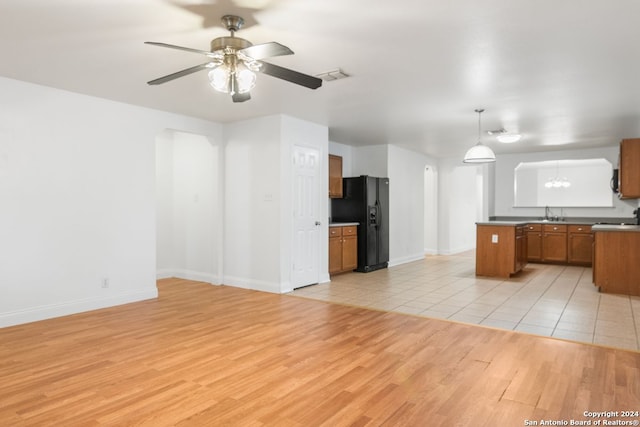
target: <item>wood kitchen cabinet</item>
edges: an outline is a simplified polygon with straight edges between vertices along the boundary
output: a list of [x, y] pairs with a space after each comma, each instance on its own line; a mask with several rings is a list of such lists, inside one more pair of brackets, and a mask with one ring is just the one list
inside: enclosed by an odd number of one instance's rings
[[588, 266], [592, 264], [593, 242], [592, 230], [590, 225], [568, 225], [568, 233], [567, 250], [568, 248], [567, 260], [569, 264], [583, 265]]
[[542, 262], [556, 262], [567, 263], [567, 225], [555, 224], [542, 224]]
[[637, 254], [640, 253], [640, 232], [634, 231], [594, 231], [594, 253], [593, 280], [595, 285], [599, 287], [601, 292], [640, 296], [640, 265]]
[[542, 224], [529, 224], [526, 226], [527, 242], [527, 247], [528, 261], [533, 262], [542, 262]]
[[515, 267], [515, 271], [520, 271], [526, 266], [528, 258], [528, 249], [526, 227], [522, 226], [517, 226], [515, 231], [516, 235], [516, 250]]
[[636, 198], [640, 198], [640, 139], [623, 139], [620, 144], [619, 171], [619, 195], [621, 199]]
[[479, 224], [477, 226], [476, 255], [476, 275], [480, 276], [499, 277], [503, 277], [507, 278], [511, 275], [523, 269], [527, 262], [527, 234], [523, 225], [505, 224], [496, 225], [492, 224]]
[[342, 198], [343, 196], [342, 161], [342, 157], [334, 155], [329, 155], [329, 198]]
[[336, 274], [353, 270], [357, 268], [357, 225], [350, 225], [348, 226], [333, 226], [329, 227], [329, 274]]
[[591, 225], [585, 224], [551, 224], [531, 223], [526, 226], [528, 253], [528, 262], [535, 262], [562, 263], [589, 266], [592, 264], [592, 244], [593, 240], [591, 232]]

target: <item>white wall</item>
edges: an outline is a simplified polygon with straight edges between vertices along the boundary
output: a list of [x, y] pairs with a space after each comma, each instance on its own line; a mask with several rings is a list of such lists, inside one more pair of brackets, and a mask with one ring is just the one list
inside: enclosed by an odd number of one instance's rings
[[352, 176], [367, 175], [377, 177], [388, 177], [388, 145], [378, 145], [374, 146], [354, 147], [352, 153]]
[[[292, 290], [291, 278], [291, 244], [293, 228], [291, 164], [293, 144], [309, 145], [320, 149], [322, 160], [328, 156], [328, 128], [286, 116], [269, 116], [230, 124], [225, 126], [225, 192], [224, 283], [229, 285], [280, 293]], [[323, 232], [320, 264], [322, 280], [328, 280], [327, 242], [329, 225], [322, 221]], [[325, 182], [319, 196], [324, 218], [328, 216], [326, 196], [328, 190]], [[327, 163], [325, 159], [320, 170], [327, 170]]]
[[475, 248], [476, 222], [486, 220], [487, 210], [484, 205], [486, 194], [483, 195], [483, 191], [489, 178], [491, 165], [464, 165], [459, 158], [448, 158], [439, 160], [439, 209], [438, 213], [439, 223], [439, 254], [454, 254]]
[[220, 248], [222, 244], [221, 215], [222, 199], [219, 194], [219, 181], [220, 165], [219, 144], [212, 143], [206, 136], [167, 130], [159, 136], [156, 145], [156, 175], [157, 227], [157, 278], [177, 277], [219, 284], [221, 280], [219, 268], [221, 257]]
[[[156, 297], [155, 156], [155, 138], [165, 127], [214, 136], [220, 128], [212, 123], [8, 79], [0, 78], [0, 196], [2, 203], [0, 218], [0, 327], [150, 298]], [[102, 288], [104, 278], [108, 280], [108, 288]]]
[[438, 236], [439, 232], [438, 211], [439, 196], [438, 185], [438, 171], [436, 166], [437, 162], [430, 162], [425, 168], [424, 177], [424, 210], [425, 214], [424, 237], [424, 253], [432, 255], [438, 254]]
[[280, 154], [281, 126], [279, 118], [269, 117], [232, 123], [225, 126], [225, 172], [224, 185], [225, 189], [224, 224], [224, 282], [229, 285], [275, 292], [280, 291], [280, 237], [281, 233], [280, 214], [281, 195], [280, 182]]
[[[531, 161], [602, 158], [608, 159], [616, 169], [618, 162], [619, 147], [616, 145], [611, 147], [550, 152], [539, 152], [515, 155], [497, 155], [497, 160], [495, 164], [495, 205], [494, 216], [517, 216], [540, 217], [544, 216], [544, 208], [524, 208], [514, 207], [514, 169], [522, 160]], [[638, 205], [637, 200], [619, 200], [612, 192], [613, 207], [587, 208], [563, 208], [564, 215], [568, 217], [623, 217], [633, 217], [633, 211]]]
[[424, 258], [425, 213], [424, 188], [424, 175], [425, 167], [429, 160], [425, 155], [389, 144], [388, 149], [388, 174], [390, 182], [390, 266], [396, 265]]

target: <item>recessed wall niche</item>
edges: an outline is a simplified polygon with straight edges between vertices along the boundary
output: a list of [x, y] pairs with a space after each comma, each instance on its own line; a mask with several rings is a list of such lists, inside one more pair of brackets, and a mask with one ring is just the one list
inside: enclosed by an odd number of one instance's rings
[[611, 188], [611, 182], [613, 171], [612, 165], [608, 160], [601, 158], [593, 159], [565, 160], [556, 160], [533, 162], [522, 162], [517, 165], [514, 171], [514, 207], [613, 207], [613, 194]]

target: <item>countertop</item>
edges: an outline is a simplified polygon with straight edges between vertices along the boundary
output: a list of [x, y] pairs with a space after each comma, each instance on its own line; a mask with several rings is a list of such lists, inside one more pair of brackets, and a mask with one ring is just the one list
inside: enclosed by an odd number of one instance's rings
[[626, 224], [615, 225], [609, 224], [597, 224], [592, 226], [592, 231], [609, 231], [640, 232], [640, 225]]
[[569, 221], [547, 221], [540, 220], [536, 221], [497, 221], [477, 222], [476, 225], [493, 226], [517, 226], [535, 223], [561, 225], [592, 225], [592, 231], [619, 231], [640, 232], [640, 225], [630, 224], [599, 224], [591, 222]]
[[531, 222], [527, 221], [489, 221], [485, 222], [476, 222], [476, 225], [493, 226], [516, 226], [525, 225]]
[[528, 221], [528, 223], [537, 224], [556, 224], [577, 225], [592, 225], [596, 223], [593, 221], [586, 221], [588, 220], [582, 221], [570, 220], [564, 221], [546, 220], [535, 220], [531, 221]]
[[359, 225], [359, 222], [331, 222], [329, 225], [329, 227], [333, 227], [350, 226], [355, 226]]

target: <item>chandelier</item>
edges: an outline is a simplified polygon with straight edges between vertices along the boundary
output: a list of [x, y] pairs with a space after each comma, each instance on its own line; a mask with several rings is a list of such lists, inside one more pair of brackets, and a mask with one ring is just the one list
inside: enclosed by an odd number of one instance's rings
[[571, 186], [571, 182], [565, 177], [559, 177], [559, 162], [556, 162], [556, 173], [554, 177], [549, 177], [545, 183], [544, 186], [549, 189], [554, 188], [567, 188]]

